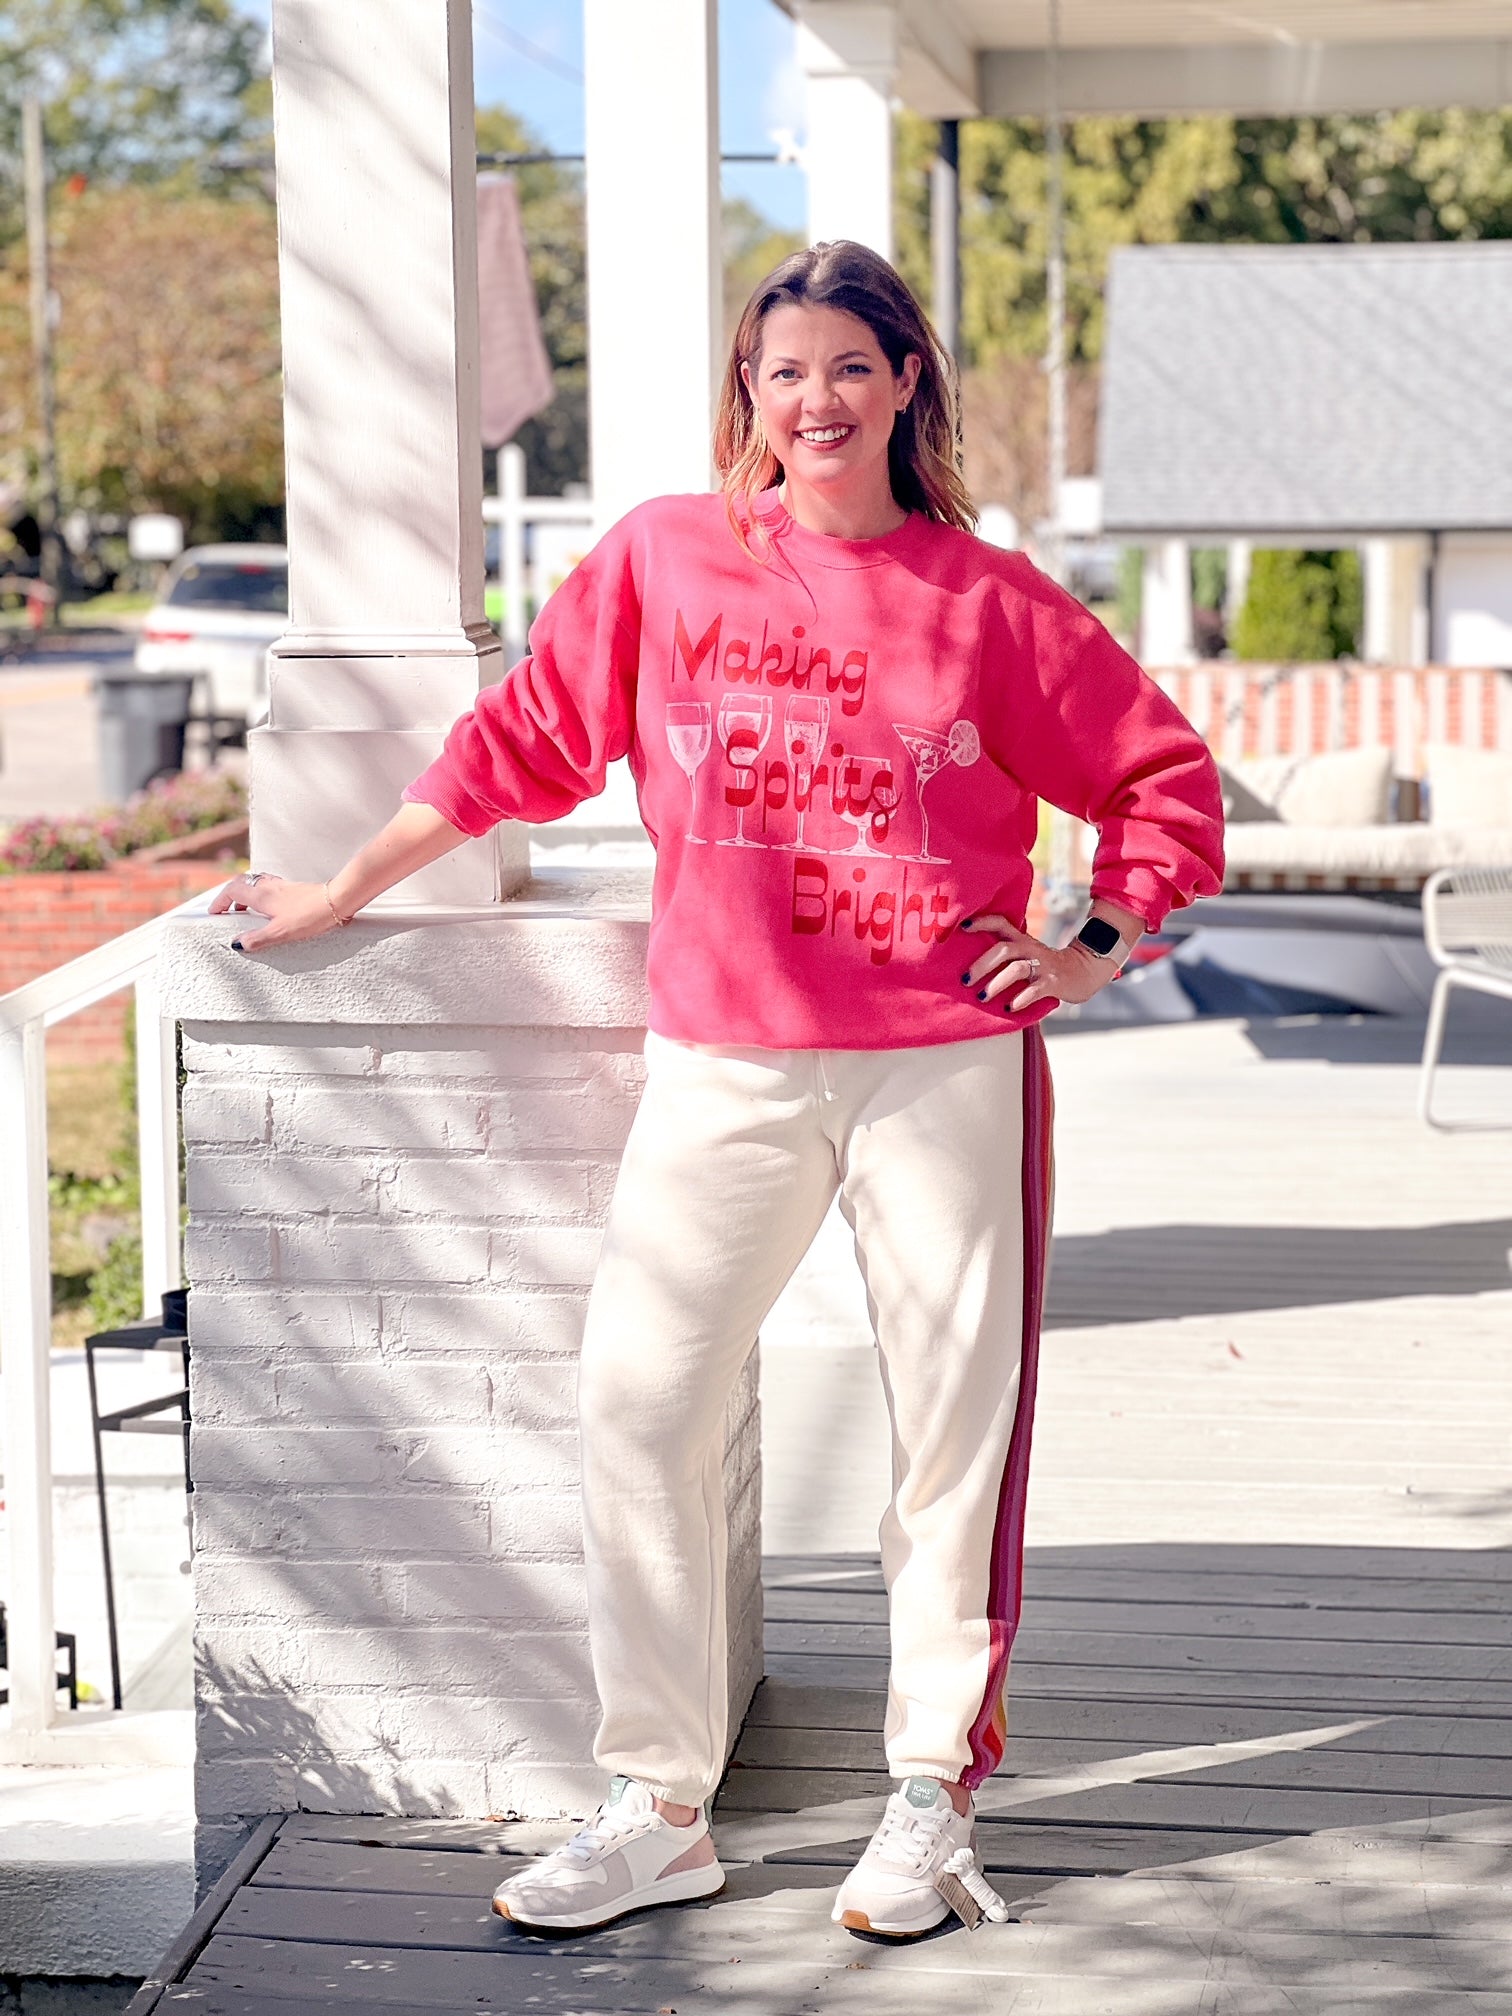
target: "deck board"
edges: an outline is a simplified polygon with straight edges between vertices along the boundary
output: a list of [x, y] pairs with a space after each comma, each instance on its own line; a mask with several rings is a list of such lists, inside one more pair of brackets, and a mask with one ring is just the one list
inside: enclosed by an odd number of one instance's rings
[[[885, 1793], [886, 1602], [872, 1536], [886, 1491], [886, 1425], [874, 1351], [824, 1340], [766, 1353], [767, 1669], [714, 1813], [728, 1889], [702, 1906], [644, 1915], [578, 1941], [528, 1940], [490, 1916], [487, 1899], [518, 1858], [562, 1840], [566, 1824], [293, 1816], [160, 2010], [191, 2016], [289, 2016], [316, 2007], [400, 2016], [912, 2015], [937, 2007], [984, 2016], [1512, 2016], [1512, 1217], [1512, 1135], [1431, 1136], [1413, 1120], [1411, 1064], [1387, 1063], [1373, 1032], [1296, 1024], [1247, 1030], [1229, 1024], [1055, 1039], [1061, 1198], [1031, 1498], [1023, 1625], [1012, 1669], [1009, 1755], [979, 1799], [981, 1857], [1014, 1909], [1014, 1923], [894, 1949], [848, 1939], [827, 1921], [833, 1887], [863, 1845]], [[1507, 1097], [1512, 1069], [1453, 1083], [1444, 1092]]]

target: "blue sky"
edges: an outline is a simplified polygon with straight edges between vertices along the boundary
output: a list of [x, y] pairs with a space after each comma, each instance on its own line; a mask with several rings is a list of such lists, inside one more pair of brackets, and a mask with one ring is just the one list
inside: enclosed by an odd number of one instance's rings
[[[582, 0], [474, 0], [475, 84], [479, 103], [505, 105], [527, 119], [553, 151], [580, 153], [583, 143]], [[722, 146], [725, 152], [772, 152], [774, 128], [802, 132], [802, 89], [794, 58], [794, 26], [771, 0], [719, 0]], [[796, 166], [725, 166], [725, 194], [743, 196], [777, 224], [801, 230], [806, 213], [803, 172]], [[236, 0], [243, 11], [266, 21], [270, 0]]]

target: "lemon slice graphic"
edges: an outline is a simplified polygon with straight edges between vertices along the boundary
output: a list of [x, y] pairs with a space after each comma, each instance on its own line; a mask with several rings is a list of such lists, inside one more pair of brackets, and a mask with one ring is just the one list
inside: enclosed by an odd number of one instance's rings
[[955, 722], [949, 732], [948, 743], [948, 753], [952, 763], [964, 768], [974, 763], [980, 758], [981, 750], [980, 739], [976, 727], [969, 720], [961, 719]]

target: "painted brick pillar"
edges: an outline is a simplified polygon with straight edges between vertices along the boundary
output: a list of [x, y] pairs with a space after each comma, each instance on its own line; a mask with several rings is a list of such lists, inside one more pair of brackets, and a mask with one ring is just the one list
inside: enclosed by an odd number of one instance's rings
[[[562, 870], [490, 913], [429, 923], [385, 919], [250, 961], [229, 951], [224, 920], [173, 925], [164, 960], [166, 995], [184, 1030], [193, 1432], [198, 1808], [201, 1880], [214, 1876], [255, 1815], [286, 1809], [411, 1815], [582, 1814], [601, 1793], [588, 1753], [596, 1713], [584, 1627], [574, 1381], [584, 1308], [615, 1170], [642, 1077], [647, 878]], [[727, 1417], [732, 1731], [738, 1728], [761, 1670], [759, 1425], [754, 1354]]]

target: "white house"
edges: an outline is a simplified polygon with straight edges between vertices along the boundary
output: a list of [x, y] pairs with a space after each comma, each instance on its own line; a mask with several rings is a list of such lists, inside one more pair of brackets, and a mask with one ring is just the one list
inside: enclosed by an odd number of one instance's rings
[[1512, 667], [1512, 400], [1508, 393], [1505, 332], [1512, 323], [1512, 243], [1485, 241], [1442, 244], [1134, 247], [1115, 252], [1111, 265], [1099, 452], [1104, 530], [1146, 549], [1145, 658], [1163, 666], [1191, 658], [1190, 546], [1230, 543], [1232, 599], [1252, 547], [1360, 548], [1367, 592], [1362, 656], [1369, 663]]

